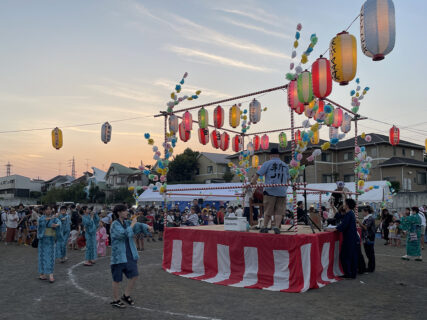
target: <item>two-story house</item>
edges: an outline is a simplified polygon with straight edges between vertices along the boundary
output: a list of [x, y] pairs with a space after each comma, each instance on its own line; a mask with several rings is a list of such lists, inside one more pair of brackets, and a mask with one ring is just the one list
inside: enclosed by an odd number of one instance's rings
[[[388, 137], [380, 134], [371, 133], [372, 140], [367, 142], [359, 136], [357, 140], [359, 146], [364, 146], [369, 156], [373, 158], [369, 180], [374, 181], [381, 180], [396, 181], [400, 182], [400, 191], [427, 191], [427, 162], [424, 162], [424, 146], [401, 140], [398, 146], [394, 146], [390, 145]], [[306, 183], [327, 183], [339, 181], [354, 182], [355, 177], [354, 174], [354, 137], [340, 142], [321, 154], [313, 163], [308, 163], [306, 170]], [[270, 143], [269, 150], [261, 150], [255, 153], [258, 155], [260, 164], [269, 159], [269, 151], [274, 147], [279, 148], [281, 159], [287, 163], [291, 161], [291, 144], [289, 143], [286, 149], [281, 149], [277, 143]], [[304, 158], [311, 154], [315, 148], [319, 148], [326, 141], [321, 140], [318, 145], [313, 145], [309, 144], [307, 150], [304, 155]], [[232, 161], [237, 164], [238, 160], [238, 153], [227, 157]], [[251, 169], [249, 175], [255, 174], [255, 169]], [[237, 182], [236, 176], [232, 182]], [[298, 177], [302, 181], [303, 177]]]
[[224, 178], [224, 174], [229, 171], [228, 163], [227, 154], [201, 152], [198, 157], [198, 169], [194, 177], [195, 183], [218, 183], [225, 182]]
[[136, 174], [140, 173], [140, 170], [134, 168], [130, 168], [117, 163], [111, 163], [111, 164], [105, 176], [105, 180], [107, 185], [107, 190], [112, 190], [122, 188], [128, 188], [128, 178]]

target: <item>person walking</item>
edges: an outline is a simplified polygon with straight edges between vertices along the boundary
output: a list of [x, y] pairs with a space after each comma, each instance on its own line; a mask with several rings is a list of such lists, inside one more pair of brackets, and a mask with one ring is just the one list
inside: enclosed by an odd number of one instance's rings
[[403, 230], [407, 231], [406, 242], [406, 255], [400, 257], [404, 260], [410, 260], [410, 257], [414, 257], [416, 261], [422, 261], [421, 250], [420, 245], [420, 241], [419, 239], [421, 235], [421, 219], [418, 213], [418, 207], [412, 207], [410, 216], [405, 216], [401, 215], [401, 226]]
[[[131, 293], [136, 283], [139, 274], [138, 269], [137, 262], [139, 258], [133, 238], [135, 234], [143, 232], [142, 233], [148, 234], [152, 229], [146, 224], [137, 222], [136, 218], [131, 221], [127, 220], [128, 211], [125, 205], [116, 205], [113, 211], [115, 219], [111, 225], [111, 237], [112, 241], [111, 262], [111, 271], [113, 280], [112, 284], [113, 294], [113, 300], [110, 304], [114, 307], [119, 308], [125, 308], [124, 302], [130, 305], [134, 305], [135, 303], [131, 297]], [[123, 279], [123, 273], [129, 281], [128, 282], [124, 294], [120, 297], [119, 291], [121, 283]]]
[[375, 237], [375, 231], [376, 229], [375, 224], [375, 220], [372, 215], [373, 211], [370, 206], [368, 206], [362, 210], [364, 218], [362, 223], [358, 223], [362, 230], [362, 239], [364, 248], [368, 261], [368, 266], [366, 270], [368, 272], [375, 272], [375, 255], [374, 251]]
[[86, 206], [82, 206], [81, 212], [83, 215], [82, 222], [85, 229], [86, 248], [86, 252], [84, 266], [91, 266], [94, 264], [97, 257], [97, 253], [96, 232], [98, 227], [99, 221], [99, 215]]
[[425, 211], [424, 207], [419, 207], [419, 210], [418, 215], [420, 216], [421, 222], [421, 226], [420, 241], [420, 245], [422, 250], [424, 250], [424, 242], [426, 226], [426, 218]]
[[66, 253], [67, 249], [67, 245], [70, 233], [71, 225], [71, 221], [70, 217], [67, 213], [67, 207], [65, 206], [61, 206], [60, 211], [58, 218], [61, 222], [61, 226], [59, 227], [59, 231], [61, 234], [61, 238], [57, 240], [56, 245], [56, 257], [58, 260], [59, 258], [61, 263], [63, 263], [67, 260]]
[[42, 209], [42, 215], [39, 219], [37, 228], [38, 248], [38, 271], [40, 275], [39, 278], [41, 280], [47, 280], [47, 276], [49, 276], [49, 282], [51, 283], [56, 282], [53, 275], [54, 271], [55, 255], [55, 241], [62, 241], [61, 224], [59, 219], [52, 215], [52, 210], [50, 206], [44, 206]]
[[389, 243], [389, 231], [388, 226], [389, 228], [390, 223], [392, 223], [392, 216], [389, 212], [388, 209], [384, 208], [382, 211], [381, 216], [382, 228], [383, 232], [383, 236], [385, 241], [384, 245], [388, 245]]
[[9, 212], [7, 213], [6, 220], [6, 228], [7, 226], [6, 235], [6, 240], [5, 244], [11, 243], [15, 241], [19, 218], [18, 214], [16, 212], [15, 208], [11, 207]]
[[[280, 226], [283, 216], [286, 212], [286, 196], [287, 186], [280, 186], [278, 187], [268, 187], [264, 188], [263, 206], [264, 208], [264, 225], [259, 232], [264, 233], [268, 233], [267, 227], [272, 217], [274, 216], [274, 225], [273, 229], [275, 234], [280, 234]], [[290, 178], [288, 165], [280, 159], [278, 148], [272, 148], [270, 154], [270, 160], [263, 163], [263, 164], [253, 177], [251, 182], [254, 186], [260, 176], [265, 176], [265, 184], [284, 184], [288, 183]]]

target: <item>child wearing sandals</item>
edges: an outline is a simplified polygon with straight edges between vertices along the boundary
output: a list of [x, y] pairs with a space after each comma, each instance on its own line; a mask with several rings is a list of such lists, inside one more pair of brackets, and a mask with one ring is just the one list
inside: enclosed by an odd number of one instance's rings
[[[137, 263], [139, 256], [133, 239], [135, 234], [149, 232], [149, 226], [143, 223], [137, 222], [136, 216], [132, 221], [126, 220], [128, 212], [126, 205], [118, 205], [113, 209], [115, 221], [111, 225], [111, 271], [113, 280], [112, 284], [114, 301], [110, 303], [113, 307], [120, 308], [125, 308], [124, 302], [130, 305], [134, 305], [134, 302], [130, 295], [133, 288], [139, 275]], [[123, 279], [123, 272], [128, 280], [128, 282], [124, 293], [120, 298], [119, 295], [120, 283]]]

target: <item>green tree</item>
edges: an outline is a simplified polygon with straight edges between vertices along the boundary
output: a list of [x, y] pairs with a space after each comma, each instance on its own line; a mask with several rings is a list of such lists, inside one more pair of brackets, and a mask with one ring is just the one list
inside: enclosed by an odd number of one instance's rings
[[104, 203], [105, 201], [105, 192], [99, 189], [99, 187], [92, 184], [90, 188], [89, 189], [89, 198], [90, 202], [95, 203]]
[[398, 181], [390, 181], [391, 185], [391, 189], [392, 188], [394, 189], [394, 193], [398, 193], [400, 190], [400, 182]]
[[194, 151], [189, 148], [186, 148], [183, 153], [176, 156], [174, 160], [169, 163], [168, 182], [176, 182], [183, 183], [192, 182], [195, 173], [198, 167], [198, 163], [197, 159], [200, 153]]
[[44, 204], [52, 204], [58, 202], [68, 201], [73, 202], [87, 202], [87, 196], [84, 190], [85, 186], [84, 184], [76, 184], [66, 188], [53, 188], [46, 193], [46, 194], [41, 197], [41, 202]]
[[108, 200], [112, 203], [121, 203], [125, 202], [129, 204], [135, 204], [135, 201], [133, 197], [133, 192], [128, 190], [127, 188], [118, 188], [120, 189], [113, 190], [111, 195]]
[[229, 182], [233, 179], [234, 175], [230, 170], [228, 170], [224, 173], [223, 178], [225, 182]]

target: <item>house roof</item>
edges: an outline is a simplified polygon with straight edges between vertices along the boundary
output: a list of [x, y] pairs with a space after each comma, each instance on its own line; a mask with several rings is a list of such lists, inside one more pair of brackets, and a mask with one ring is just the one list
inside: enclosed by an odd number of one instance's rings
[[228, 162], [227, 157], [228, 159], [228, 155], [227, 154], [215, 153], [201, 152], [199, 156], [203, 155], [210, 160], [215, 163], [220, 164], [227, 164]]
[[53, 178], [45, 182], [46, 184], [55, 183], [64, 183], [73, 182], [71, 181], [75, 180], [72, 176], [66, 175], [58, 175]]
[[392, 166], [399, 166], [404, 165], [420, 167], [426, 167], [427, 169], [427, 162], [425, 162], [409, 158], [392, 157], [392, 158], [389, 159], [378, 165], [381, 167]]
[[[389, 137], [381, 134], [373, 133], [368, 134], [371, 136], [372, 140], [369, 142], [367, 142], [359, 136], [358, 136], [357, 140], [359, 146], [363, 146], [381, 144], [390, 144], [389, 141]], [[337, 150], [341, 149], [354, 148], [354, 138], [349, 138], [349, 139], [338, 142], [336, 146], [332, 146], [331, 149]], [[411, 147], [415, 149], [423, 149], [426, 147], [421, 145], [409, 142], [404, 140], [400, 140], [399, 145], [400, 146]]]
[[119, 174], [130, 175], [139, 172], [139, 170], [135, 169], [129, 168], [118, 163], [111, 163], [110, 167], [108, 170], [106, 175], [110, 175], [109, 174], [112, 168], [114, 168], [114, 172], [116, 172]]

